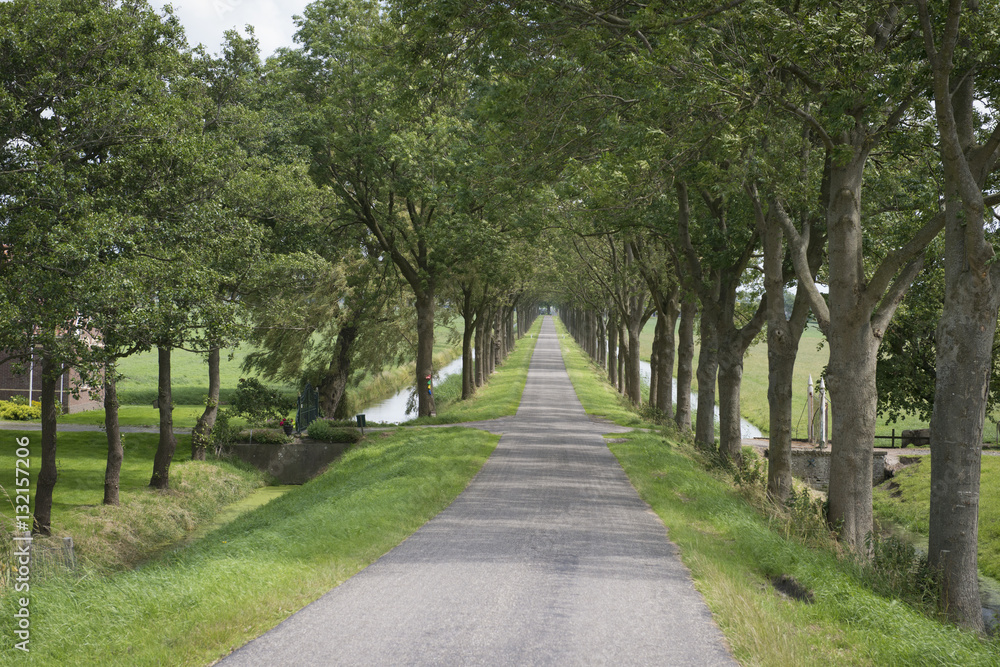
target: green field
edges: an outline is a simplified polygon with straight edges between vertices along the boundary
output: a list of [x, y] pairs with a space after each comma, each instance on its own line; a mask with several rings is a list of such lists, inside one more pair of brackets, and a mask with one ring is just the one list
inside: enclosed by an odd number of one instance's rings
[[[156, 350], [133, 355], [120, 361], [119, 370], [124, 377], [119, 384], [120, 424], [130, 426], [156, 426], [159, 422], [159, 412], [152, 407], [157, 395], [158, 363]], [[208, 392], [208, 372], [206, 356], [185, 350], [173, 350], [171, 362], [171, 374], [174, 405], [174, 426], [178, 428], [192, 428], [203, 411]], [[374, 376], [365, 376], [357, 387], [350, 388], [347, 399], [350, 413], [359, 411], [390, 396], [412, 384], [415, 364], [411, 363], [389, 368]], [[225, 405], [237, 385], [239, 378], [256, 375], [242, 371], [242, 364], [251, 348], [242, 346], [222, 351], [220, 368], [221, 384], [220, 400]], [[461, 353], [455, 346], [456, 337], [462, 325], [462, 318], [453, 318], [447, 325], [439, 324], [435, 331], [435, 364], [439, 367], [445, 365]], [[60, 416], [61, 423], [102, 426], [104, 422], [104, 410], [100, 409]], [[297, 387], [287, 384], [268, 382], [269, 386], [280, 389], [294, 397], [298, 391]]]
[[[808, 327], [802, 336], [794, 370], [792, 420], [792, 432], [793, 438], [806, 440], [808, 433], [808, 420], [806, 412], [809, 376], [813, 377], [816, 410], [819, 404], [819, 380], [829, 360], [829, 348], [822, 333], [816, 327]], [[766, 436], [769, 429], [769, 409], [767, 397], [768, 374], [766, 342], [761, 341], [752, 346], [748, 351], [744, 361], [744, 374], [741, 389], [741, 411], [744, 418], [759, 428]], [[876, 436], [889, 436], [895, 431], [897, 438], [903, 429], [925, 428], [929, 425], [914, 415], [910, 415], [893, 423], [881, 418], [876, 428]], [[655, 322], [652, 318], [642, 330], [640, 356], [647, 362], [650, 358]], [[988, 441], [995, 441], [995, 434], [988, 425], [983, 437]], [[881, 440], [876, 443], [888, 447], [889, 440]], [[698, 357], [698, 347], [696, 341], [695, 352], [695, 365]], [[693, 390], [697, 387], [696, 381]]]

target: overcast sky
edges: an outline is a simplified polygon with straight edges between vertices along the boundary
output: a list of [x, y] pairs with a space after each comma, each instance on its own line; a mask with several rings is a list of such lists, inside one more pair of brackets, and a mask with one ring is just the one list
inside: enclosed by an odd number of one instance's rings
[[254, 27], [256, 36], [260, 43], [261, 58], [265, 59], [281, 46], [293, 46], [292, 37], [296, 29], [292, 20], [293, 15], [300, 15], [311, 0], [175, 0], [171, 2], [156, 2], [155, 7], [160, 8], [171, 3], [185, 30], [190, 45], [204, 44], [210, 53], [220, 53], [224, 30], [236, 28], [243, 32], [243, 27], [248, 24]]

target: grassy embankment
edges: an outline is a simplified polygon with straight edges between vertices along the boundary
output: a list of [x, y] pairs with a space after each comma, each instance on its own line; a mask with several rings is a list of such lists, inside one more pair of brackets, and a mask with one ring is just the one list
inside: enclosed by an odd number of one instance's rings
[[[765, 514], [735, 491], [728, 473], [708, 471], [699, 454], [688, 444], [672, 436], [637, 431], [617, 438], [610, 446], [641, 496], [663, 520], [673, 541], [679, 545], [682, 556], [739, 661], [748, 665], [1000, 665], [1000, 646], [938, 622], [898, 600], [871, 592], [858, 565], [837, 555], [837, 545], [821, 532], [801, 535], [798, 522], [783, 514]], [[589, 361], [568, 336], [562, 339], [564, 355], [572, 382], [588, 413], [625, 423], [634, 421], [634, 416], [621, 419], [625, 408], [616, 393], [598, 377]], [[815, 603], [797, 602], [777, 593], [770, 582], [779, 575], [788, 575], [813, 592]]]
[[[816, 403], [818, 409], [819, 379], [829, 361], [829, 348], [822, 333], [814, 327], [810, 327], [803, 333], [794, 369], [792, 423], [793, 438], [806, 439], [808, 432], [808, 419], [806, 415], [807, 389], [810, 373], [815, 383]], [[741, 390], [741, 412], [744, 418], [756, 426], [766, 435], [769, 428], [769, 410], [767, 396], [768, 375], [766, 342], [762, 340], [751, 347], [744, 360], [744, 372]], [[888, 436], [894, 431], [898, 438], [903, 429], [927, 428], [928, 424], [912, 413], [891, 424], [884, 418], [879, 418], [875, 435]], [[650, 359], [655, 323], [651, 318], [640, 335], [640, 357], [646, 361]], [[995, 434], [989, 423], [983, 437], [988, 441], [995, 441]], [[877, 444], [888, 447], [889, 440], [880, 440]], [[695, 368], [698, 349], [696, 344], [695, 353]], [[698, 386], [695, 380], [693, 391]]]
[[[378, 558], [446, 506], [462, 491], [495, 447], [498, 436], [458, 427], [443, 429], [399, 429], [373, 435], [347, 452], [328, 472], [176, 550], [153, 557], [137, 569], [128, 569], [105, 551], [117, 549], [122, 533], [147, 522], [146, 511], [170, 513], [173, 501], [218, 507], [224, 500], [207, 496], [225, 471], [250, 488], [261, 482], [259, 476], [220, 462], [174, 464], [177, 490], [162, 494], [145, 488], [155, 443], [152, 435], [127, 435], [126, 467], [122, 480], [124, 517], [112, 524], [104, 523], [98, 533], [106, 542], [100, 548], [80, 542], [81, 572], [50, 577], [31, 585], [31, 652], [26, 659], [6, 641], [0, 649], [0, 663], [53, 664], [104, 664], [111, 655], [132, 664], [207, 664], [256, 636]], [[61, 476], [54, 522], [66, 530], [82, 530], [91, 514], [103, 515], [115, 510], [91, 506], [100, 502], [100, 481], [94, 477], [103, 469], [103, 451], [80, 433], [80, 444], [60, 435]], [[481, 389], [472, 408], [457, 405], [442, 410], [441, 419], [491, 418], [513, 413], [523, 388], [534, 340], [525, 338], [487, 386]], [[0, 598], [0, 637], [11, 638], [15, 599], [9, 591]], [[5, 448], [0, 470], [14, 469]], [[182, 520], [182, 524], [211, 520], [198, 515]], [[38, 435], [7, 432], [9, 438]]]
[[[878, 516], [899, 526], [909, 533], [922, 536], [922, 547], [926, 551], [926, 540], [929, 530], [930, 485], [930, 457], [921, 457], [920, 463], [903, 468], [893, 479], [875, 488], [873, 501]], [[1000, 580], [1000, 496], [995, 491], [1000, 488], [1000, 456], [983, 456], [981, 463], [979, 510], [979, 538], [978, 557], [981, 572], [994, 579]]]

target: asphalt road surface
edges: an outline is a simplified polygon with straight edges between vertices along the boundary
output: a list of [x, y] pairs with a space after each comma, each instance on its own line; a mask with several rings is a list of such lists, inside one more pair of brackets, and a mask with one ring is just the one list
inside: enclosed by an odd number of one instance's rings
[[659, 518], [641, 501], [601, 436], [620, 428], [594, 422], [586, 416], [565, 371], [552, 319], [545, 318], [531, 364], [526, 387], [516, 418], [500, 420], [492, 427], [504, 432], [497, 449], [465, 492], [452, 505], [377, 562], [221, 661], [227, 667], [242, 665], [736, 665]]

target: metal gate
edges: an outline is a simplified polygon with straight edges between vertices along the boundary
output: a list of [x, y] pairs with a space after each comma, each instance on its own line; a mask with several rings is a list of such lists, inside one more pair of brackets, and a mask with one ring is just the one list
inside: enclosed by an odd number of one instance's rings
[[299, 433], [307, 429], [312, 422], [319, 418], [318, 392], [307, 382], [303, 390], [298, 397], [298, 404], [295, 423], [296, 432]]

